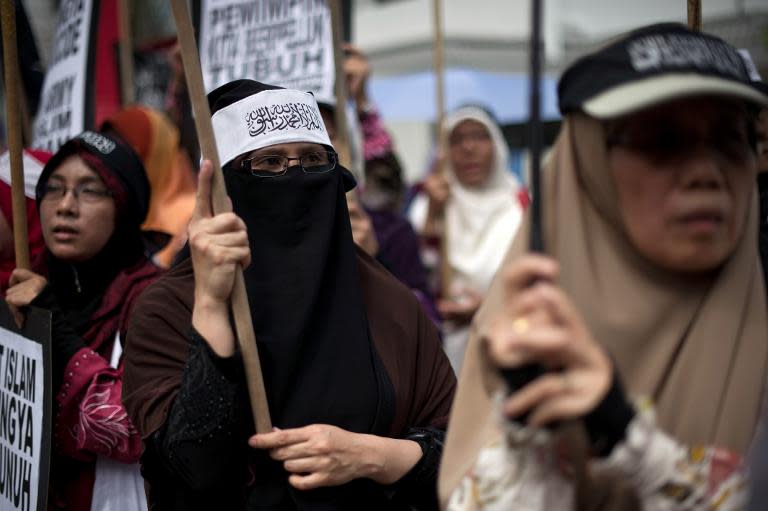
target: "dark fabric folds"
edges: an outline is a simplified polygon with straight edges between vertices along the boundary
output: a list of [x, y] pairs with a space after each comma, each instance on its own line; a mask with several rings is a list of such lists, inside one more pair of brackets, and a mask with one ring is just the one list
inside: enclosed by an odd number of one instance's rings
[[[244, 272], [273, 424], [284, 429], [318, 423], [332, 424], [350, 431], [402, 438], [411, 427], [444, 428], [456, 380], [443, 353], [433, 323], [423, 314], [414, 295], [376, 262], [353, 245], [344, 193], [352, 179], [344, 169], [323, 174], [306, 174], [298, 167], [291, 167], [284, 176], [263, 180], [225, 168], [225, 178], [236, 212], [247, 224], [253, 262]], [[190, 259], [181, 262], [143, 295], [133, 318], [125, 354], [124, 403], [148, 446], [157, 445], [155, 440], [167, 434], [169, 410], [182, 395], [178, 394], [194, 338], [189, 336], [195, 279]], [[359, 479], [342, 486], [302, 492], [292, 489], [281, 465], [245, 444], [253, 430], [244, 391], [242, 423], [232, 428], [236, 444], [249, 454], [247, 463], [235, 459], [226, 469], [247, 509], [371, 509], [388, 506], [388, 490], [368, 480]], [[150, 502], [177, 502], [185, 498], [178, 481], [159, 471], [158, 451], [151, 449], [143, 459], [145, 476], [152, 487]]]

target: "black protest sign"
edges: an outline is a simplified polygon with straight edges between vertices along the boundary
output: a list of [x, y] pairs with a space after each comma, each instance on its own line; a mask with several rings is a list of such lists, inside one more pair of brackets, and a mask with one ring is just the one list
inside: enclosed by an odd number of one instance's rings
[[321, 98], [334, 98], [334, 58], [330, 11], [327, 0], [276, 1], [272, 0], [201, 0], [198, 21], [200, 58], [206, 91], [210, 91], [219, 86], [236, 79], [248, 78], [275, 85], [311, 92]]
[[50, 356], [51, 336], [51, 317], [50, 312], [32, 307], [27, 310], [24, 328], [18, 329], [5, 302], [0, 299], [0, 510], [45, 511], [47, 507], [47, 497], [51, 444], [51, 360]]

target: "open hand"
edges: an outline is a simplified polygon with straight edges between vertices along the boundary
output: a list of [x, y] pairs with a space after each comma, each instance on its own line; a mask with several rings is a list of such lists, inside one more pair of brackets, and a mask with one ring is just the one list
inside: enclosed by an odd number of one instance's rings
[[268, 450], [271, 457], [282, 462], [286, 471], [290, 473], [289, 483], [297, 489], [306, 490], [328, 486], [337, 486], [356, 478], [370, 476], [376, 469], [370, 451], [361, 437], [368, 436], [349, 432], [331, 425], [316, 424], [300, 428], [281, 430], [252, 436], [248, 443], [253, 447]]
[[369, 478], [380, 484], [392, 484], [402, 478], [422, 457], [421, 447], [415, 441], [350, 432], [334, 426], [322, 424], [315, 424], [300, 428], [280, 430], [276, 429], [272, 432], [254, 435], [248, 440], [251, 447], [268, 450], [271, 457], [282, 462], [286, 471], [290, 473], [289, 483], [297, 489], [306, 490], [322, 487], [340, 485], [357, 478]]

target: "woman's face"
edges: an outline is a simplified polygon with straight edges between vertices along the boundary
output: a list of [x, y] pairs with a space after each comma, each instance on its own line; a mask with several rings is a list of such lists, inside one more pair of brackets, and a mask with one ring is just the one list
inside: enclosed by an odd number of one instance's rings
[[461, 122], [454, 128], [449, 137], [450, 159], [456, 177], [461, 184], [468, 187], [476, 187], [482, 185], [489, 178], [494, 157], [494, 145], [488, 130], [482, 123], [472, 120], [466, 120]]
[[732, 254], [744, 230], [756, 176], [756, 161], [754, 152], [749, 144], [748, 123], [752, 121], [742, 102], [715, 97], [698, 97], [669, 102], [611, 122], [606, 126], [609, 164], [616, 186], [623, 224], [631, 241], [644, 256], [661, 267], [682, 272], [701, 272], [716, 269]]
[[101, 178], [79, 156], [73, 155], [64, 160], [50, 176], [46, 184], [47, 190], [40, 202], [40, 213], [43, 236], [47, 247], [54, 256], [62, 260], [72, 262], [85, 262], [97, 255], [104, 247], [114, 231], [116, 210], [114, 201]]

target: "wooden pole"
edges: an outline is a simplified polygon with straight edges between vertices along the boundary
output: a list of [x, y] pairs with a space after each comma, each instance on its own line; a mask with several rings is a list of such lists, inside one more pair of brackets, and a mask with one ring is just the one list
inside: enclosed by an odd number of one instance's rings
[[531, 225], [529, 245], [531, 252], [544, 252], [544, 245], [542, 229], [540, 170], [541, 150], [540, 90], [541, 84], [541, 40], [542, 6], [543, 0], [532, 0], [531, 4], [532, 14], [532, 21], [529, 53], [530, 57], [529, 110], [529, 121], [528, 125], [530, 166], [531, 172]]
[[119, 18], [120, 42], [119, 51], [121, 86], [122, 103], [124, 107], [135, 103], [133, 68], [133, 45], [132, 38], [130, 0], [119, 0], [119, 10], [118, 14]]
[[[186, 81], [194, 115], [202, 156], [212, 162], [214, 169], [212, 184], [212, 204], [214, 214], [230, 211], [223, 174], [221, 170], [211, 119], [210, 110], [204, 88], [199, 57], [191, 20], [186, 0], [172, 0], [172, 7], [178, 35]], [[271, 421], [248, 300], [242, 271], [237, 271], [231, 298], [231, 304], [236, 333], [245, 368], [248, 391], [257, 434], [272, 431]]]
[[690, 29], [697, 31], [701, 31], [702, 27], [702, 19], [701, 0], [687, 0], [687, 5], [688, 25]]
[[[446, 138], [447, 134], [443, 132], [443, 127], [445, 115], [444, 84], [444, 38], [442, 8], [442, 0], [433, 0], [432, 4], [433, 8], [433, 71], [435, 78], [435, 89], [436, 107], [435, 128], [437, 147], [437, 152], [440, 158], [444, 159], [448, 157], [448, 151]], [[447, 250], [449, 233], [445, 222], [443, 211], [443, 216], [438, 223], [442, 226], [439, 249], [440, 294], [445, 297], [451, 297], [452, 270], [449, 263]], [[441, 159], [436, 170], [439, 174], [444, 175], [444, 167]]]
[[6, 99], [6, 124], [7, 140], [11, 169], [12, 203], [16, 268], [30, 269], [30, 261], [27, 229], [26, 202], [24, 191], [24, 179], [22, 151], [20, 101], [19, 92], [21, 87], [18, 81], [19, 73], [15, 13], [15, 7], [12, 0], [2, 0], [0, 13], [2, 30], [4, 68]]
[[436, 117], [437, 135], [438, 147], [442, 152], [445, 148], [445, 138], [441, 134], [442, 126], [445, 114], [444, 111], [445, 106], [444, 95], [444, 36], [443, 29], [442, 0], [433, 0], [434, 39], [433, 42], [433, 68], [435, 77]]
[[329, 0], [331, 15], [332, 34], [335, 70], [335, 82], [334, 87], [336, 102], [336, 107], [334, 111], [334, 118], [336, 126], [336, 139], [335, 148], [339, 156], [340, 163], [354, 173], [363, 172], [363, 169], [350, 169], [351, 155], [348, 126], [346, 114], [347, 98], [347, 85], [344, 72], [344, 56], [342, 50], [343, 15], [340, 0]]

